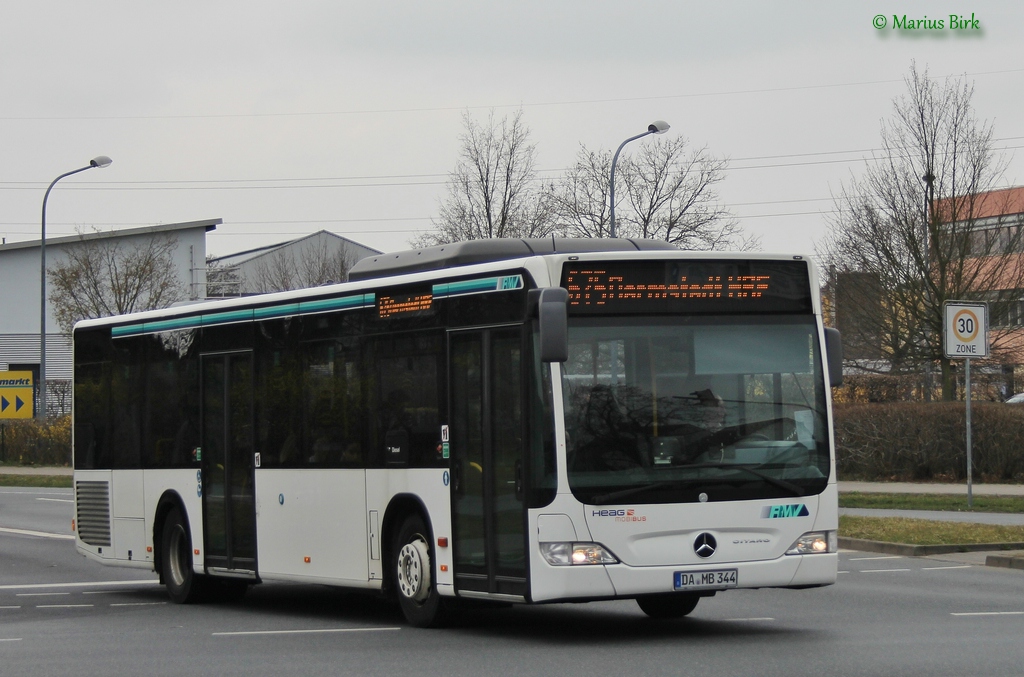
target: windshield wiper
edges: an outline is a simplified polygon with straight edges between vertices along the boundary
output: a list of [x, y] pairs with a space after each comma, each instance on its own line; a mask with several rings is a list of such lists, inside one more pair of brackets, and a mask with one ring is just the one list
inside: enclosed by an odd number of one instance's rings
[[631, 487], [593, 497], [592, 496], [591, 503], [597, 505], [611, 503], [650, 490], [667, 487], [682, 482], [688, 482], [691, 480], [679, 480], [675, 481], [659, 481], [648, 484]]
[[[771, 485], [784, 490], [795, 496], [802, 496], [806, 493], [802, 488], [790, 482], [770, 476], [748, 465], [725, 463], [705, 463], [682, 466], [678, 468], [693, 469], [704, 469], [741, 470], [762, 480]], [[694, 482], [694, 479], [679, 479], [672, 481], [661, 481], [630, 487], [600, 495], [591, 498], [590, 503], [596, 505], [614, 503], [638, 494], [657, 489]]]
[[751, 466], [742, 464], [722, 463], [704, 463], [682, 466], [686, 468], [733, 469], [741, 470], [755, 476], [776, 487], [787, 491], [796, 496], [804, 496], [804, 490], [800, 487], [788, 481], [773, 477], [762, 472]]

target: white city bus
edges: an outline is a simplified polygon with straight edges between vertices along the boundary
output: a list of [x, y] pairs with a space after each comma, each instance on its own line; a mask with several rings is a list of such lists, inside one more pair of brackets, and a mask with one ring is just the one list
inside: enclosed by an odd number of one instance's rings
[[650, 616], [668, 618], [691, 613], [700, 598], [733, 588], [807, 588], [835, 583], [838, 515], [829, 388], [838, 379], [838, 334], [822, 326], [816, 269], [806, 256], [684, 252], [650, 240], [481, 240], [369, 258], [355, 265], [346, 284], [212, 302], [78, 323], [74, 333], [74, 447], [77, 549], [98, 563], [154, 569], [177, 603], [242, 592], [251, 584], [274, 580], [336, 585], [390, 595], [413, 625], [439, 624], [460, 598], [508, 603], [633, 599]]

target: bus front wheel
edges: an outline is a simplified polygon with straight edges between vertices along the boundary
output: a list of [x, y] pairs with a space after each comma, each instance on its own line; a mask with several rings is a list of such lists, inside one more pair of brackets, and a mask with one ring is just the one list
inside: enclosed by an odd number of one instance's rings
[[700, 598], [699, 594], [689, 593], [671, 593], [641, 596], [636, 599], [638, 606], [648, 616], [654, 619], [664, 620], [681, 618], [691, 613], [696, 607]]
[[201, 599], [203, 578], [193, 570], [191, 537], [187, 521], [178, 507], [170, 509], [165, 520], [162, 535], [162, 575], [169, 596], [174, 603], [185, 604], [197, 602]]
[[435, 627], [443, 623], [445, 615], [445, 606], [437, 592], [433, 577], [433, 566], [430, 533], [420, 515], [413, 515], [406, 518], [396, 535], [392, 550], [394, 592], [404, 616], [410, 624], [419, 627]]

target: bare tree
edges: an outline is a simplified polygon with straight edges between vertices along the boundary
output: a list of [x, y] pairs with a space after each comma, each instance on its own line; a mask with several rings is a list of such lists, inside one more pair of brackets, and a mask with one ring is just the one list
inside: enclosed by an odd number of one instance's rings
[[263, 293], [312, 287], [345, 281], [349, 270], [354, 263], [354, 255], [341, 240], [340, 246], [331, 246], [332, 242], [327, 237], [320, 237], [297, 249], [282, 248], [257, 260], [254, 274], [245, 281], [246, 292]]
[[[625, 196], [622, 204], [616, 199], [616, 228], [618, 236], [664, 240], [690, 250], [752, 249], [760, 246], [756, 239], [744, 238], [738, 225], [726, 209], [720, 206], [715, 186], [724, 179], [727, 161], [713, 156], [704, 148], [690, 150], [688, 142], [683, 136], [670, 139], [647, 140], [634, 155], [618, 159], [616, 194]], [[607, 151], [593, 151], [581, 146], [576, 163], [565, 175], [555, 198], [556, 212], [567, 234], [580, 237], [609, 237], [609, 179], [612, 154]]]
[[543, 237], [555, 230], [548, 196], [535, 179], [535, 145], [530, 142], [530, 132], [523, 120], [522, 110], [496, 121], [492, 110], [485, 124], [479, 124], [466, 113], [463, 117], [465, 131], [460, 138], [461, 145], [459, 161], [449, 176], [447, 199], [441, 204], [438, 219], [433, 222], [434, 230], [420, 235], [412, 240], [413, 247], [421, 247], [466, 240], [507, 237]]
[[[1007, 211], [999, 193], [989, 192], [1001, 178], [1006, 165], [993, 148], [993, 126], [976, 118], [972, 104], [974, 86], [962, 78], [948, 79], [941, 85], [913, 65], [906, 79], [907, 93], [894, 100], [892, 116], [881, 124], [882, 152], [867, 163], [863, 176], [850, 180], [836, 199], [836, 213], [826, 245], [826, 257], [840, 272], [853, 271], [869, 274], [860, 278], [880, 290], [882, 311], [857, 318], [862, 342], [876, 342], [878, 354], [895, 371], [912, 370], [937, 361], [942, 369], [943, 399], [955, 399], [950, 363], [942, 351], [943, 303], [948, 300], [989, 298], [998, 303], [1007, 295], [1018, 298], [1024, 289], [1022, 228], [998, 215]], [[1010, 331], [998, 330], [989, 335], [994, 354], [1009, 348]]]
[[62, 258], [48, 269], [49, 298], [58, 324], [64, 334], [70, 335], [76, 321], [166, 307], [185, 297], [185, 288], [177, 274], [172, 256], [178, 245], [175, 237], [157, 237], [129, 242], [119, 239], [87, 240], [80, 231], [81, 242], [66, 247]]
[[581, 145], [574, 165], [566, 172], [553, 198], [554, 211], [565, 235], [572, 237], [590, 237], [601, 238], [610, 236], [609, 181], [612, 153], [604, 150], [592, 151]]

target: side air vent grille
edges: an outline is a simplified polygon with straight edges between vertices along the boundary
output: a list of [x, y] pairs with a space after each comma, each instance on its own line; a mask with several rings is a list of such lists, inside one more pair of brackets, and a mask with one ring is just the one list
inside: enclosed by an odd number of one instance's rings
[[89, 545], [110, 547], [111, 543], [110, 522], [110, 504], [109, 483], [102, 481], [78, 481], [76, 485], [77, 513], [77, 528], [80, 539]]

